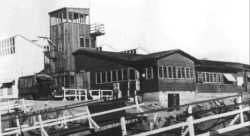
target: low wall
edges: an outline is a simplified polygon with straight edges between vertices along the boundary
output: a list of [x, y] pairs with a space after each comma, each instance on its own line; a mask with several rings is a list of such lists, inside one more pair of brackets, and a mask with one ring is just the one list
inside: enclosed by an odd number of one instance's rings
[[230, 96], [238, 94], [239, 93], [203, 93], [191, 91], [159, 91], [161, 92], [156, 92], [146, 93], [143, 95], [144, 101], [154, 101], [159, 102], [162, 106], [167, 107], [168, 107], [168, 94], [179, 94], [179, 104], [181, 105], [190, 103], [195, 102], [206, 100], [223, 97]]

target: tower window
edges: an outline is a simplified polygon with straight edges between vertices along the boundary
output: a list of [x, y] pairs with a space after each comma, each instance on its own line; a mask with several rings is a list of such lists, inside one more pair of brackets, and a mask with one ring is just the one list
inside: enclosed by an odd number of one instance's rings
[[80, 37], [80, 47], [85, 47], [85, 42], [83, 41], [85, 41], [84, 37]]
[[73, 22], [73, 13], [72, 12], [68, 12], [68, 22]]
[[70, 85], [75, 85], [75, 77], [74, 76], [70, 76]]

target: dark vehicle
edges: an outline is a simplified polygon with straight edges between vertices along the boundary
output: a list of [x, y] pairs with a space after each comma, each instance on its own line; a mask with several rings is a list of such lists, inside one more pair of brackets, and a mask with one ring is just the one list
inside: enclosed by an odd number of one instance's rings
[[20, 77], [18, 81], [19, 98], [24, 98], [29, 100], [38, 99], [42, 99], [53, 100], [54, 98], [54, 92], [59, 89], [54, 84], [53, 79], [51, 76], [44, 74], [37, 74], [39, 75], [35, 75]]

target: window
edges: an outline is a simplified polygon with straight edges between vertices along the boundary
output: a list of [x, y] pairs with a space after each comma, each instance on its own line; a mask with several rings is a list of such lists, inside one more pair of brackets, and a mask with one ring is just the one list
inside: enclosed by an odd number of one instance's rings
[[76, 23], [79, 23], [78, 18], [78, 13], [74, 13], [74, 21], [72, 22]]
[[164, 78], [167, 78], [167, 67], [163, 67], [163, 74]]
[[177, 72], [177, 78], [181, 78], [181, 68], [179, 67], [176, 68]]
[[28, 81], [27, 86], [28, 87], [32, 87], [32, 78], [31, 78], [26, 81]]
[[122, 79], [122, 70], [118, 70], [118, 81], [121, 81]]
[[64, 77], [61, 77], [60, 80], [62, 86], [65, 86], [65, 82]]
[[203, 73], [202, 72], [203, 82], [206, 82], [206, 75], [207, 74]]
[[102, 72], [102, 83], [105, 83], [106, 81], [106, 72]]
[[80, 23], [83, 24], [84, 24], [84, 21], [83, 14], [80, 14]]
[[58, 18], [58, 24], [62, 23], [62, 13], [59, 13]]
[[24, 79], [20, 79], [19, 82], [19, 87], [21, 88], [25, 88], [25, 80]]
[[133, 69], [129, 69], [129, 79], [131, 80], [135, 80], [135, 70]]
[[109, 70], [107, 73], [107, 82], [111, 82], [111, 72]]
[[96, 83], [98, 83], [96, 84], [101, 83], [101, 75], [102, 74], [98, 73], [96, 75]]
[[163, 78], [163, 66], [158, 66], [158, 76], [159, 78]]
[[216, 74], [214, 72], [213, 77], [213, 82], [217, 82]]
[[80, 47], [85, 47], [85, 42], [83, 41], [85, 41], [84, 37], [80, 37]]
[[75, 85], [75, 77], [74, 76], [70, 76], [70, 85]]
[[95, 39], [91, 39], [91, 47], [93, 48], [97, 47], [95, 45]]
[[193, 78], [194, 78], [194, 69], [192, 68], [190, 68], [190, 77]]
[[217, 82], [221, 82], [221, 79], [220, 74], [217, 74]]
[[173, 71], [172, 68], [173, 67], [168, 67], [168, 76], [169, 78], [173, 78], [173, 72], [171, 71]]
[[185, 67], [186, 73], [186, 78], [190, 78], [190, 68], [188, 66], [186, 69]]
[[213, 75], [214, 74], [210, 73], [210, 82], [213, 82]]
[[86, 41], [86, 47], [90, 47], [89, 39], [84, 40]]
[[176, 69], [177, 68], [173, 67], [173, 78], [176, 78]]
[[112, 71], [112, 81], [115, 82], [117, 81], [117, 71]]
[[69, 22], [73, 22], [73, 13], [72, 12], [68, 12], [68, 20]]
[[123, 69], [123, 80], [128, 80], [128, 73], [127, 69]]
[[209, 73], [206, 73], [206, 82], [209, 82], [210, 81], [209, 77]]
[[146, 78], [149, 79], [153, 79], [153, 67], [149, 67], [151, 68], [146, 68]]
[[185, 68], [181, 68], [181, 70], [182, 78], [186, 78], [185, 75]]

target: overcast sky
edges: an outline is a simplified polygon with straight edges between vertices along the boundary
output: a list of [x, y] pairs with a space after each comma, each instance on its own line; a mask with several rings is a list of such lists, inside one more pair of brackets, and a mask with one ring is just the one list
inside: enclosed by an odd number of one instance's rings
[[[106, 35], [98, 37], [97, 41], [98, 45], [107, 44], [118, 50], [125, 50], [135, 48], [140, 46], [154, 52], [175, 49], [180, 49], [199, 59], [206, 58], [210, 60], [229, 61], [244, 63], [249, 64], [249, 0], [91, 0], [90, 6], [91, 23], [104, 23]], [[64, 7], [70, 7], [89, 8], [89, 0], [4, 0], [0, 0], [0, 40], [2, 40], [18, 34], [22, 35], [31, 40], [35, 40], [39, 36], [49, 36], [49, 17], [48, 12]]]

